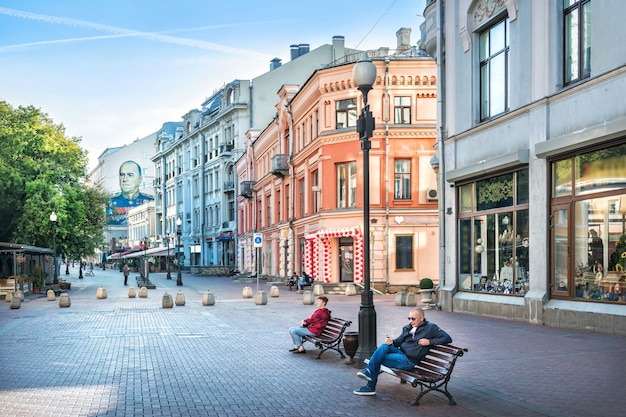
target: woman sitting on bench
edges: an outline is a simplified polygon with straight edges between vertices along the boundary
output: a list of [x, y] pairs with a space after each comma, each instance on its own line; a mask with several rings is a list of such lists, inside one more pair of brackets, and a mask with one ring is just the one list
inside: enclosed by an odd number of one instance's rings
[[302, 336], [317, 336], [321, 335], [331, 316], [331, 311], [325, 307], [329, 299], [324, 296], [319, 296], [316, 301], [317, 308], [309, 318], [302, 320], [300, 326], [293, 327], [289, 329], [295, 347], [289, 350], [289, 351], [295, 354], [304, 354], [306, 351], [303, 346]]

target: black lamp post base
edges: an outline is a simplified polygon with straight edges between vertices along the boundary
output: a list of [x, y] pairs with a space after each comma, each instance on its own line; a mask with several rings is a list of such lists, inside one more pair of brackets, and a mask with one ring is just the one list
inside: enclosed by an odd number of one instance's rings
[[373, 291], [366, 292], [364, 291], [361, 295], [361, 305], [358, 316], [359, 326], [359, 345], [356, 353], [354, 357], [355, 365], [353, 366], [361, 368], [364, 366], [364, 360], [369, 359], [376, 349], [377, 348], [376, 339], [377, 328], [376, 323], [376, 314], [373, 302]]

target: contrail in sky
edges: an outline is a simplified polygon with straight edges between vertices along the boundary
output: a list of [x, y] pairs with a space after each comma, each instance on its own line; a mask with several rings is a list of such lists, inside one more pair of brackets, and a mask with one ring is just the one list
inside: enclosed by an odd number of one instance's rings
[[[214, 43], [192, 39], [169, 36], [161, 33], [145, 32], [122, 28], [74, 19], [62, 17], [44, 15], [6, 8], [0, 7], [0, 13], [8, 16], [48, 23], [85, 28], [111, 33], [110, 35], [36, 42], [0, 47], [0, 52], [8, 50], [48, 44], [75, 42], [101, 39], [127, 37], [135, 37], [165, 43], [184, 46], [211, 51], [220, 52], [236, 55], [254, 55], [265, 58], [270, 56], [254, 51], [231, 47]], [[220, 25], [215, 27], [236, 26], [236, 23], [231, 25]], [[199, 30], [209, 29], [213, 27], [204, 27]], [[180, 29], [175, 31], [185, 31]]]

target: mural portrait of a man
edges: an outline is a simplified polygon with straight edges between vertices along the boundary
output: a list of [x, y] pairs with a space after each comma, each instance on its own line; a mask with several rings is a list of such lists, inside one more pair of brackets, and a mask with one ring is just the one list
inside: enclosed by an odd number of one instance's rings
[[140, 187], [143, 180], [142, 173], [140, 165], [135, 162], [130, 160], [122, 163], [119, 169], [119, 180], [120, 192], [112, 197], [109, 202], [109, 206], [107, 210], [108, 224], [113, 225], [123, 225], [127, 223], [126, 217], [129, 210], [132, 208], [153, 200], [152, 196], [140, 192]]

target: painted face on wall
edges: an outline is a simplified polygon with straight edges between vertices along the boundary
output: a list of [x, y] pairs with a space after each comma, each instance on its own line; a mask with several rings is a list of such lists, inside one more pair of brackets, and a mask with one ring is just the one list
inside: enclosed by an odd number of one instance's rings
[[139, 194], [139, 190], [142, 179], [141, 170], [138, 164], [132, 161], [127, 161], [120, 166], [119, 173], [119, 182], [121, 191], [124, 196], [129, 199], [135, 198]]

